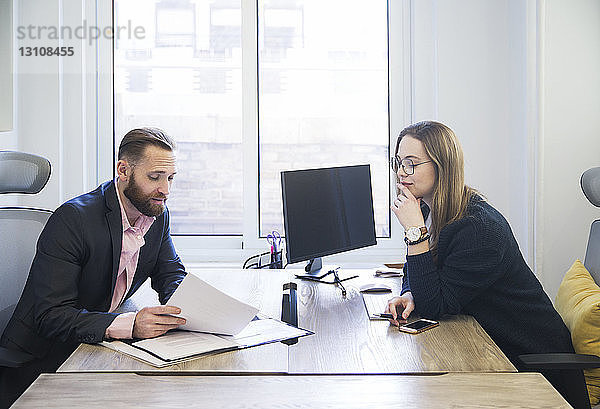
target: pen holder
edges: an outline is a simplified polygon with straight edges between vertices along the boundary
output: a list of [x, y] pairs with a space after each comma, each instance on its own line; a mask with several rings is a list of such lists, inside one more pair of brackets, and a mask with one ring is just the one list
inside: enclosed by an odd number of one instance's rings
[[270, 269], [281, 269], [283, 268], [282, 255], [282, 250], [278, 250], [280, 251], [272, 252], [271, 254], [271, 258], [269, 266]]
[[274, 269], [282, 269], [283, 267], [282, 250], [270, 253], [268, 252], [261, 253], [250, 257], [243, 263], [243, 269], [261, 269], [265, 268]]

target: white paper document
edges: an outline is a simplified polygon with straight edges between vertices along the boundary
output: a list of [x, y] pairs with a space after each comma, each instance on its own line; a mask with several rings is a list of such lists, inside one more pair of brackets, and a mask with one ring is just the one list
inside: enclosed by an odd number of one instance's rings
[[264, 344], [270, 342], [304, 336], [312, 333], [306, 330], [289, 325], [274, 319], [268, 318], [264, 319], [254, 320], [239, 333], [234, 336], [222, 336], [222, 338], [230, 340], [242, 347], [247, 347]]
[[251, 321], [242, 331], [235, 336], [218, 335], [186, 331], [173, 331], [159, 337], [141, 340], [129, 343], [120, 341], [102, 342], [103, 346], [120, 352], [157, 367], [162, 367], [175, 364], [207, 354], [245, 348], [313, 334], [309, 331], [289, 325], [281, 321], [266, 317]]
[[258, 309], [224, 293], [193, 274], [189, 272], [170, 298], [167, 305], [175, 306], [181, 308], [179, 316], [185, 318], [187, 322], [176, 331], [171, 331], [159, 337], [141, 340], [102, 342], [102, 345], [157, 367], [163, 367], [208, 354], [246, 348], [259, 345], [314, 334], [310, 331], [291, 326], [283, 322], [263, 316], [258, 319], [252, 319], [258, 314]]
[[254, 317], [259, 310], [226, 294], [189, 272], [166, 304], [182, 308], [179, 316], [186, 319], [186, 324], [179, 327], [180, 329], [228, 335], [234, 335], [240, 332]]
[[156, 338], [146, 339], [135, 342], [132, 345], [150, 352], [165, 360], [174, 360], [195, 355], [203, 354], [215, 351], [221, 351], [229, 349], [238, 349], [239, 345], [231, 340], [210, 334], [196, 332], [182, 331], [175, 331]]

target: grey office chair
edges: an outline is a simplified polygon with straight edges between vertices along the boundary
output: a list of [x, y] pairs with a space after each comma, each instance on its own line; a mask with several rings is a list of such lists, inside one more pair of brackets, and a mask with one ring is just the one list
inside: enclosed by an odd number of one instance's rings
[[[48, 210], [22, 207], [0, 207], [0, 334], [2, 334], [14, 310], [23, 290], [35, 252], [38, 237], [52, 212]], [[8, 151], [0, 151], [0, 194], [12, 193], [31, 194], [39, 193], [49, 180], [51, 170], [50, 161], [40, 156], [20, 152]], [[14, 367], [21, 366], [34, 358], [30, 355], [0, 347], [0, 367]]]
[[[600, 286], [600, 219], [594, 221], [591, 226], [584, 262], [584, 265], [594, 279], [594, 281]], [[586, 198], [596, 207], [600, 207], [600, 166], [586, 170], [582, 175], [581, 180], [581, 187]]]
[[[567, 389], [563, 394], [566, 400], [576, 409], [590, 409], [590, 404], [585, 379], [582, 371], [585, 369], [600, 368], [600, 357], [594, 355], [576, 354], [530, 354], [518, 356], [527, 368], [534, 370], [559, 370]], [[600, 219], [592, 222], [585, 254], [584, 265], [596, 283], [600, 286]], [[586, 198], [596, 207], [600, 207], [600, 166], [586, 170], [582, 175], [580, 182], [582, 190]], [[598, 408], [599, 404], [593, 408]]]

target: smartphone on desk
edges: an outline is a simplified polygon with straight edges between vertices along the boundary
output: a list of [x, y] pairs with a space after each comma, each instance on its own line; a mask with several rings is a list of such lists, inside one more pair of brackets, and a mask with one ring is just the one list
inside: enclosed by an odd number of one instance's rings
[[410, 323], [399, 326], [399, 331], [415, 334], [420, 333], [427, 330], [438, 326], [439, 322], [431, 320], [425, 319], [420, 319]]

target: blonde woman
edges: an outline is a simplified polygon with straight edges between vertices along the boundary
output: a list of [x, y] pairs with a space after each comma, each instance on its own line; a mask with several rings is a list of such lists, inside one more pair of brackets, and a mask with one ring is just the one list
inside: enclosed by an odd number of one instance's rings
[[[404, 323], [414, 309], [422, 317], [435, 319], [446, 314], [467, 314], [474, 317], [515, 365], [519, 369], [518, 355], [530, 353], [574, 352], [568, 330], [535, 276], [524, 260], [509, 225], [503, 216], [475, 191], [464, 183], [464, 165], [462, 149], [453, 131], [441, 123], [425, 121], [407, 127], [399, 135], [391, 165], [397, 176], [398, 195], [390, 208], [406, 231], [407, 258], [401, 295], [390, 300], [387, 311], [394, 317], [392, 324]], [[561, 382], [554, 374], [549, 373], [545, 376], [561, 391]]]

